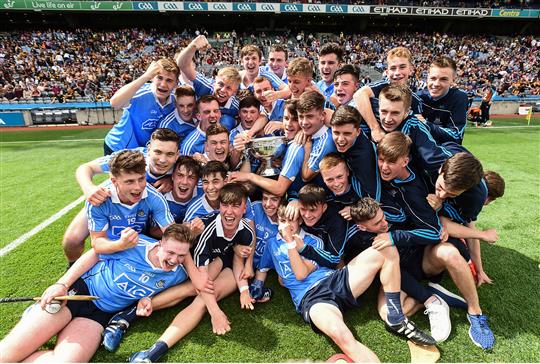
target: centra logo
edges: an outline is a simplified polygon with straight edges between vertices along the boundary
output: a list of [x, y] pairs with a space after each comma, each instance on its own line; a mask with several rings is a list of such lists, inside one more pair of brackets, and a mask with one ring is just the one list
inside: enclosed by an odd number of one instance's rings
[[211, 6], [212, 9], [215, 10], [223, 10], [221, 11], [227, 10], [227, 8], [226, 4], [220, 3], [212, 3]]
[[188, 9], [191, 10], [196, 10], [200, 11], [204, 10], [203, 6], [202, 5], [198, 3], [194, 3], [190, 2], [189, 4], [188, 2]]
[[519, 17], [520, 15], [520, 11], [510, 10], [500, 10], [500, 16], [515, 17]]

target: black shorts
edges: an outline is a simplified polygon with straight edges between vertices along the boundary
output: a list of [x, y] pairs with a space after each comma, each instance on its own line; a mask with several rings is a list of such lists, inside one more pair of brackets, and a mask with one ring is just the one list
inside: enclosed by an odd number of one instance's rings
[[[108, 324], [110, 320], [115, 313], [111, 313], [103, 311], [96, 306], [93, 301], [67, 301], [67, 308], [71, 311], [72, 318], [81, 317], [89, 319], [97, 322], [105, 328]], [[78, 278], [70, 288], [69, 292], [75, 291], [75, 294], [80, 295], [91, 295], [86, 284], [82, 278]]]
[[422, 263], [424, 254], [425, 246], [407, 246], [403, 247], [399, 247], [398, 250], [400, 261], [400, 267], [404, 269], [416, 279], [421, 280], [427, 278], [427, 277], [422, 269]]
[[309, 315], [309, 312], [312, 306], [319, 303], [325, 303], [330, 304], [338, 308], [342, 313], [351, 308], [359, 307], [359, 301], [353, 295], [349, 286], [348, 277], [349, 274], [347, 265], [343, 268], [336, 271], [322, 280], [317, 285], [306, 292], [300, 304], [300, 312], [303, 318], [311, 327], [316, 333], [322, 332], [313, 324]]

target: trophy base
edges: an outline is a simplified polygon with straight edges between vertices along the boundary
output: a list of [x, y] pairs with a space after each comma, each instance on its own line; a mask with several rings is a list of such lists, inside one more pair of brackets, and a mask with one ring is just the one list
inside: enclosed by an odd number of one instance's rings
[[261, 176], [266, 177], [274, 177], [279, 175], [280, 174], [280, 170], [276, 168], [267, 168], [260, 173]]

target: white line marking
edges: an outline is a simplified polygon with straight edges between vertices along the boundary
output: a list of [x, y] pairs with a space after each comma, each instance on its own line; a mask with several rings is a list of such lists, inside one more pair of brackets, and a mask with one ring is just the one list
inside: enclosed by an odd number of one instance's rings
[[466, 130], [481, 130], [500, 129], [514, 129], [533, 128], [540, 128], [540, 125], [536, 125], [530, 126], [524, 125], [526, 126], [499, 126], [481, 127], [477, 127], [471, 126], [473, 127], [467, 127]]
[[103, 141], [103, 138], [97, 138], [95, 139], [74, 139], [54, 140], [48, 140], [30, 141], [32, 140], [24, 141], [18, 141], [4, 142], [0, 142], [0, 144], [16, 144], [37, 143], [48, 143], [67, 142], [71, 142], [92, 141]]
[[13, 241], [1, 249], [0, 250], [0, 257], [5, 255], [22, 244], [30, 238], [35, 235], [48, 226], [59, 219], [66, 214], [75, 207], [85, 200], [85, 196], [80, 196], [78, 199], [69, 204], [41, 223], [29, 231]]

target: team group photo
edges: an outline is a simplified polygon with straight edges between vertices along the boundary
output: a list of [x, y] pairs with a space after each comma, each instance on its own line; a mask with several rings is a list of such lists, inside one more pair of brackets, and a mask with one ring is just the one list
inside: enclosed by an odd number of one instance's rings
[[5, 23], [0, 31], [0, 236], [0, 362], [540, 362], [540, 116], [540, 3], [535, 1], [367, 1], [129, 2], [2, 0]]

